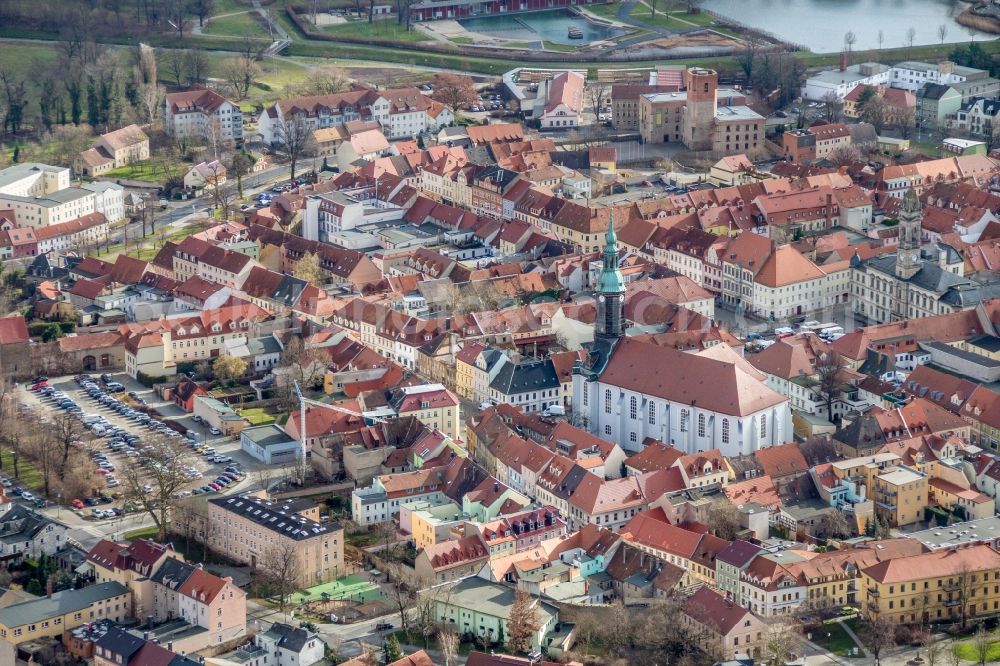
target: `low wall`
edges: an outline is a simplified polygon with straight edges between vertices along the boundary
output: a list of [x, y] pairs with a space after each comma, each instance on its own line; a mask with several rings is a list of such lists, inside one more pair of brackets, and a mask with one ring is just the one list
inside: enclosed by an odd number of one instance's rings
[[329, 484], [273, 494], [273, 498], [284, 499], [298, 497], [308, 497], [316, 495], [338, 495], [342, 497], [349, 497], [355, 487], [353, 482], [346, 482], [337, 484]]

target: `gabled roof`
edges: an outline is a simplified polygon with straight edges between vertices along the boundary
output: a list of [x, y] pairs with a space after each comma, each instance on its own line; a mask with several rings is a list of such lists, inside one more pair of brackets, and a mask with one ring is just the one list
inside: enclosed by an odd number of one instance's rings
[[[776, 393], [763, 382], [764, 375], [736, 355], [728, 345], [717, 345], [701, 352], [689, 353], [625, 337], [617, 344], [600, 378], [602, 382], [615, 386], [689, 405], [697, 404], [699, 408], [731, 415], [748, 415], [784, 402], [786, 398]], [[731, 357], [714, 357], [728, 350]]]
[[0, 318], [0, 345], [27, 343], [30, 338], [24, 317], [20, 315], [14, 315], [12, 316]]
[[716, 635], [727, 636], [734, 630], [742, 626], [753, 617], [752, 613], [748, 610], [707, 586], [703, 586], [685, 600], [682, 609], [683, 613], [701, 625], [710, 628]]
[[807, 472], [809, 467], [797, 443], [793, 442], [786, 444], [763, 448], [755, 452], [755, 456], [766, 474], [773, 478], [780, 478], [794, 474], [803, 474]]
[[694, 558], [702, 535], [653, 518], [646, 512], [641, 512], [632, 518], [621, 530], [622, 536], [626, 541], [676, 555], [686, 559]]

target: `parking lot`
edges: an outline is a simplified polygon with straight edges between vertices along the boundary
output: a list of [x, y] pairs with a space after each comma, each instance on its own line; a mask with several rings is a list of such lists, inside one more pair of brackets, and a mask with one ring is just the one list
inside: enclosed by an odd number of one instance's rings
[[85, 449], [95, 464], [95, 472], [104, 479], [103, 494], [92, 498], [63, 498], [63, 502], [87, 516], [97, 520], [117, 518], [128, 508], [122, 498], [121, 470], [131, 464], [153, 464], [146, 458], [167, 441], [171, 441], [185, 453], [181, 462], [188, 480], [180, 494], [231, 493], [238, 489], [245, 490], [249, 484], [247, 473], [260, 464], [241, 451], [237, 438], [225, 436], [207, 424], [199, 422], [172, 403], [160, 400], [153, 392], [126, 376], [117, 375], [84, 375], [53, 378], [27, 385], [23, 401], [36, 412], [42, 422], [51, 421], [63, 413], [73, 413], [81, 422], [80, 448]]

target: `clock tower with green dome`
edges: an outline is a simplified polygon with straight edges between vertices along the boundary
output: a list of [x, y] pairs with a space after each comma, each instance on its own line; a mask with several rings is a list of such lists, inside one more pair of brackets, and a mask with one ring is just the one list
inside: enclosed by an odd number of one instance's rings
[[624, 333], [624, 304], [625, 288], [623, 276], [620, 269], [617, 238], [614, 226], [613, 212], [609, 211], [609, 227], [606, 233], [603, 266], [595, 289], [597, 300], [596, 308], [595, 337], [609, 339], [619, 339]]

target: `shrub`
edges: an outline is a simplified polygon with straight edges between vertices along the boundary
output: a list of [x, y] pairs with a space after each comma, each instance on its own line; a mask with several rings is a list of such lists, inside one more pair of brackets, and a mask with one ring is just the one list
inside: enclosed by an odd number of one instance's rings
[[136, 377], [137, 381], [147, 388], [152, 388], [155, 384], [167, 382], [167, 378], [164, 376], [152, 376], [140, 371], [138, 372]]

